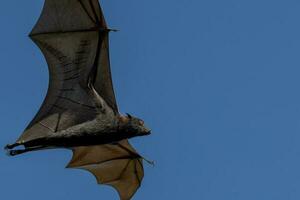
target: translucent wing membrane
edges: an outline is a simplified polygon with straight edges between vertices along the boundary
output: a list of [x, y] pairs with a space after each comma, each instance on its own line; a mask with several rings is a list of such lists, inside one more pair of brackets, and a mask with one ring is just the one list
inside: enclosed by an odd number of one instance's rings
[[97, 0], [46, 0], [42, 13], [36, 25], [31, 32], [30, 36], [42, 51], [48, 64], [50, 77], [48, 92], [43, 104], [35, 117], [26, 129], [24, 133], [19, 139], [19, 141], [25, 141], [44, 136], [83, 122], [92, 119], [96, 116], [96, 110], [93, 101], [87, 91], [87, 87], [89, 79], [93, 80], [92, 84], [98, 93], [115, 112], [118, 113], [117, 105], [114, 94], [110, 68], [108, 42], [108, 30], [101, 10]]
[[[28, 126], [17, 142], [25, 142], [40, 138], [46, 137], [50, 134], [59, 134], [60, 130], [64, 130], [70, 127], [93, 119], [99, 114], [96, 106], [95, 99], [91, 96], [90, 83], [98, 94], [115, 113], [118, 114], [118, 110], [113, 89], [109, 59], [109, 43], [108, 35], [109, 31], [106, 25], [98, 0], [45, 0], [44, 8], [38, 21], [30, 34], [31, 38], [41, 50], [44, 55], [48, 65], [49, 71], [49, 88], [45, 99], [40, 109], [35, 117]], [[99, 183], [110, 185], [117, 189], [122, 200], [129, 200], [139, 187], [143, 178], [143, 166], [141, 157], [138, 154], [130, 145], [126, 139], [116, 144], [109, 144], [96, 146], [78, 147], [73, 148], [73, 158], [67, 167], [84, 169], [93, 173]]]
[[116, 144], [111, 144], [88, 147], [78, 147], [73, 149], [73, 157], [71, 161], [67, 167], [72, 168], [84, 169], [92, 173], [96, 178], [98, 183], [109, 185], [115, 188], [119, 193], [121, 200], [129, 200], [140, 186], [144, 175], [143, 168], [142, 159], [139, 155], [128, 142], [127, 139]]

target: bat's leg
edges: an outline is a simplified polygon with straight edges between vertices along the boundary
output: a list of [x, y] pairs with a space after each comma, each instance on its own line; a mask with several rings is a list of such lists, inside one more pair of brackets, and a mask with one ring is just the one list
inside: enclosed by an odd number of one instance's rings
[[7, 151], [7, 155], [10, 156], [15, 156], [26, 152], [25, 149], [23, 150], [11, 150]]
[[19, 143], [15, 143], [13, 144], [8, 144], [5, 146], [5, 150], [12, 149], [23, 144]]
[[14, 156], [22, 154], [27, 152], [41, 150], [46, 148], [42, 146], [38, 146], [36, 147], [31, 147], [23, 149], [15, 150], [10, 150], [6, 153], [10, 156]]

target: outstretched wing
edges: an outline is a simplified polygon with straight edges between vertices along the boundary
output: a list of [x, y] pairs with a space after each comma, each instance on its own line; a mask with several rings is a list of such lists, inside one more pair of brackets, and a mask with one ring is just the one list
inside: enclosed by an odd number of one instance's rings
[[87, 91], [88, 82], [91, 81], [95, 89], [113, 111], [118, 113], [112, 82], [110, 69], [109, 58], [108, 35], [109, 31], [107, 28], [98, 0], [45, 0], [44, 8], [38, 21], [30, 34], [31, 39], [36, 43], [43, 53], [48, 64], [50, 77], [47, 95], [38, 113], [26, 129], [18, 141], [26, 141], [65, 129], [71, 126], [93, 119], [97, 115], [95, 104]]
[[129, 200], [134, 194], [140, 186], [144, 175], [143, 168], [142, 159], [139, 155], [128, 142], [127, 140], [123, 140], [117, 144], [111, 144], [87, 147], [77, 147], [73, 149], [73, 157], [67, 167], [87, 170], [93, 174], [96, 178], [99, 184], [104, 184], [112, 186], [117, 190], [120, 196], [121, 200]]

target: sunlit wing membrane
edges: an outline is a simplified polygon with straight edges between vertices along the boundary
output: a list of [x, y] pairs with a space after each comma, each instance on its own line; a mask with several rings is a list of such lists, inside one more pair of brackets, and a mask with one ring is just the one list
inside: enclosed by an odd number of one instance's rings
[[117, 144], [112, 144], [102, 145], [87, 147], [77, 147], [73, 149], [73, 157], [67, 167], [70, 168], [84, 169], [92, 173], [96, 177], [98, 184], [104, 184], [109, 185], [115, 188], [118, 192], [120, 196], [121, 200], [129, 200], [135, 193], [140, 186], [144, 176], [143, 164], [143, 160], [128, 142], [127, 140], [123, 140]]

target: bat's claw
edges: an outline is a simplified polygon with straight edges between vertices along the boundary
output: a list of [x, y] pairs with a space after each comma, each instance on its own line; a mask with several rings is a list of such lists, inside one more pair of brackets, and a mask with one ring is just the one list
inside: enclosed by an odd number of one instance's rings
[[4, 147], [5, 151], [6, 149], [6, 154], [9, 156], [15, 156], [19, 154], [21, 154], [27, 151], [24, 149], [25, 150], [20, 149], [16, 150], [11, 150], [14, 148], [22, 144], [18, 143], [14, 143], [16, 144], [9, 144]]
[[155, 161], [149, 160], [143, 157], [144, 162], [145, 161], [153, 167], [155, 167]]
[[10, 150], [7, 150], [6, 153], [7, 156], [14, 156], [12, 155]]
[[24, 152], [23, 150], [8, 150], [7, 153], [8, 156], [15, 156], [20, 154]]
[[17, 146], [19, 145], [16, 144], [7, 144], [4, 148], [5, 150], [12, 149]]
[[15, 156], [16, 154], [15, 150], [8, 150], [6, 153], [7, 156]]
[[6, 150], [13, 149], [15, 146], [16, 145], [8, 144], [3, 148]]
[[18, 143], [20, 142], [12, 144], [8, 144], [3, 148], [6, 150], [10, 150], [18, 146], [22, 145], [22, 143]]

